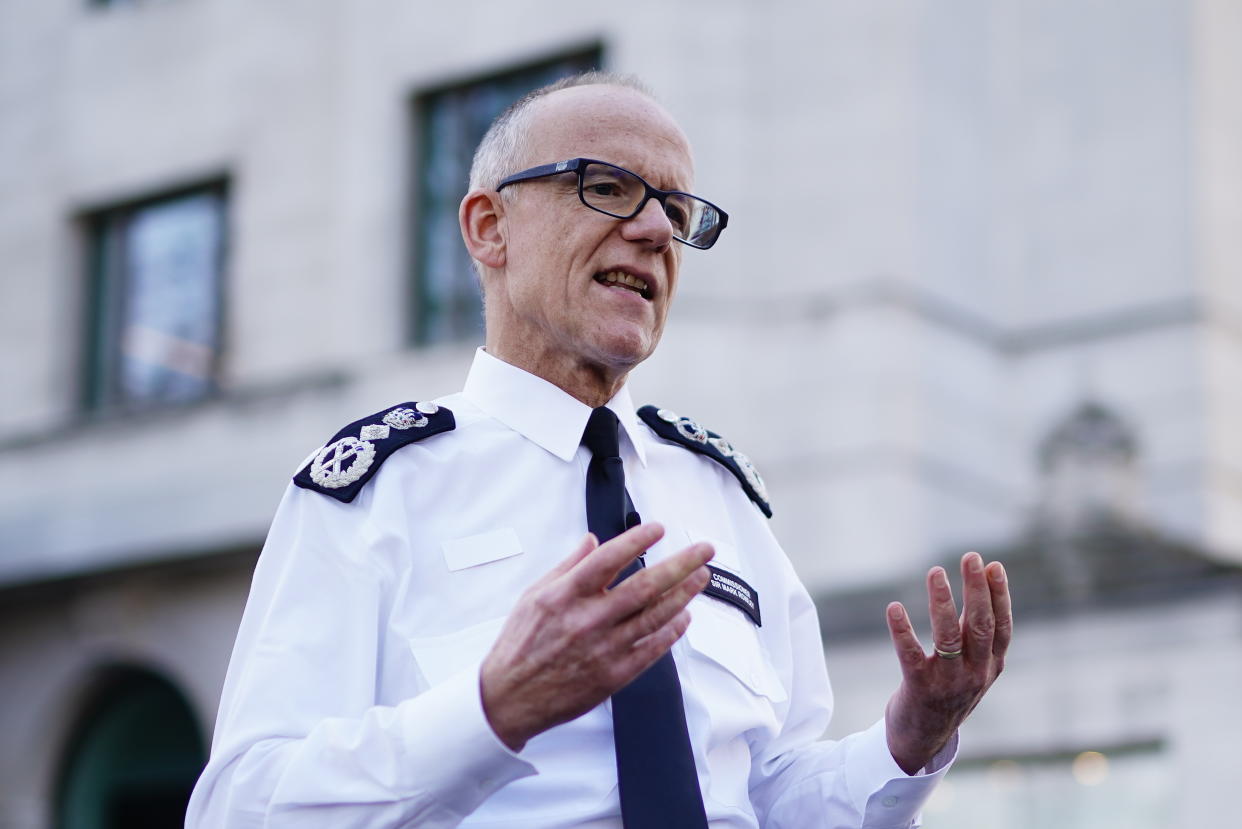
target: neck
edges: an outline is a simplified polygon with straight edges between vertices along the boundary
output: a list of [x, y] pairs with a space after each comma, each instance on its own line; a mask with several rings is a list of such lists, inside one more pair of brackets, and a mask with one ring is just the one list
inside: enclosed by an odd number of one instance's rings
[[583, 359], [564, 358], [558, 359], [551, 354], [504, 348], [489, 340], [484, 347], [490, 355], [548, 381], [587, 406], [594, 408], [604, 405], [615, 396], [625, 383], [629, 373], [629, 368], [622, 370], [590, 362]]

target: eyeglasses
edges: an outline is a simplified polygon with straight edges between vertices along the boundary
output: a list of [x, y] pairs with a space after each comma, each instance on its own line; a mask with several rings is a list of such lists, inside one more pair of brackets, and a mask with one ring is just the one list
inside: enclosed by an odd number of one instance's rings
[[638, 214], [652, 197], [661, 204], [672, 226], [674, 239], [692, 247], [705, 250], [713, 245], [727, 224], [728, 215], [714, 204], [690, 194], [679, 191], [668, 191], [657, 189], [633, 172], [609, 163], [587, 158], [574, 159], [534, 167], [506, 177], [496, 187], [497, 192], [511, 184], [572, 172], [577, 174], [579, 197], [584, 206], [618, 219], [628, 219]]

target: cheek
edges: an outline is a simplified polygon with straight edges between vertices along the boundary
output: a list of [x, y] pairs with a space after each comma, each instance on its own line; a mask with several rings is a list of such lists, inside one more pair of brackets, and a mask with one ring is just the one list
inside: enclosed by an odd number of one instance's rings
[[525, 238], [515, 240], [511, 247], [507, 267], [510, 294], [516, 299], [544, 302], [557, 294], [558, 289], [554, 275], [563, 271], [562, 263], [558, 260], [558, 248], [528, 234]]
[[670, 302], [676, 295], [680, 279], [680, 258], [682, 245], [675, 242], [674, 243], [676, 249], [670, 250], [665, 262], [668, 286], [668, 298]]

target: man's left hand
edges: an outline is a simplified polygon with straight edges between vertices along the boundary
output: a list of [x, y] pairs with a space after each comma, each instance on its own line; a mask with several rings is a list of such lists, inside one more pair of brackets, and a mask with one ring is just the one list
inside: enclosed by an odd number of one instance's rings
[[962, 557], [964, 609], [958, 616], [946, 571], [938, 566], [929, 571], [927, 581], [933, 648], [931, 656], [925, 653], [904, 607], [898, 601], [888, 605], [887, 620], [904, 678], [885, 710], [888, 747], [898, 765], [909, 775], [921, 770], [949, 740], [1000, 674], [1012, 633], [1011, 604], [1004, 567], [997, 561], [985, 566], [980, 554], [972, 552]]

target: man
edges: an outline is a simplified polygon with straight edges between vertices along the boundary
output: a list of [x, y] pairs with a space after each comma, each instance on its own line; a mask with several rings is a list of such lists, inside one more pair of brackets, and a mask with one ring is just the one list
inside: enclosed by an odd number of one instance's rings
[[480, 146], [460, 214], [463, 238], [479, 269], [485, 297], [486, 339], [460, 395], [392, 408], [347, 426], [303, 468], [285, 495], [257, 568], [225, 687], [210, 761], [191, 799], [188, 826], [790, 827], [909, 826], [955, 750], [955, 730], [999, 674], [1012, 627], [1003, 569], [972, 553], [963, 558], [964, 608], [960, 619], [943, 569], [927, 577], [935, 653], [926, 656], [901, 605], [890, 605], [887, 616], [904, 678], [875, 727], [836, 743], [816, 742], [828, 723], [831, 701], [813, 605], [767, 528], [763, 483], [739, 451], [687, 418], [646, 408], [637, 417], [624, 380], [659, 342], [686, 247], [712, 245], [728, 217], [694, 196], [690, 144], [668, 113], [630, 80], [591, 73], [533, 93], [498, 120]]

